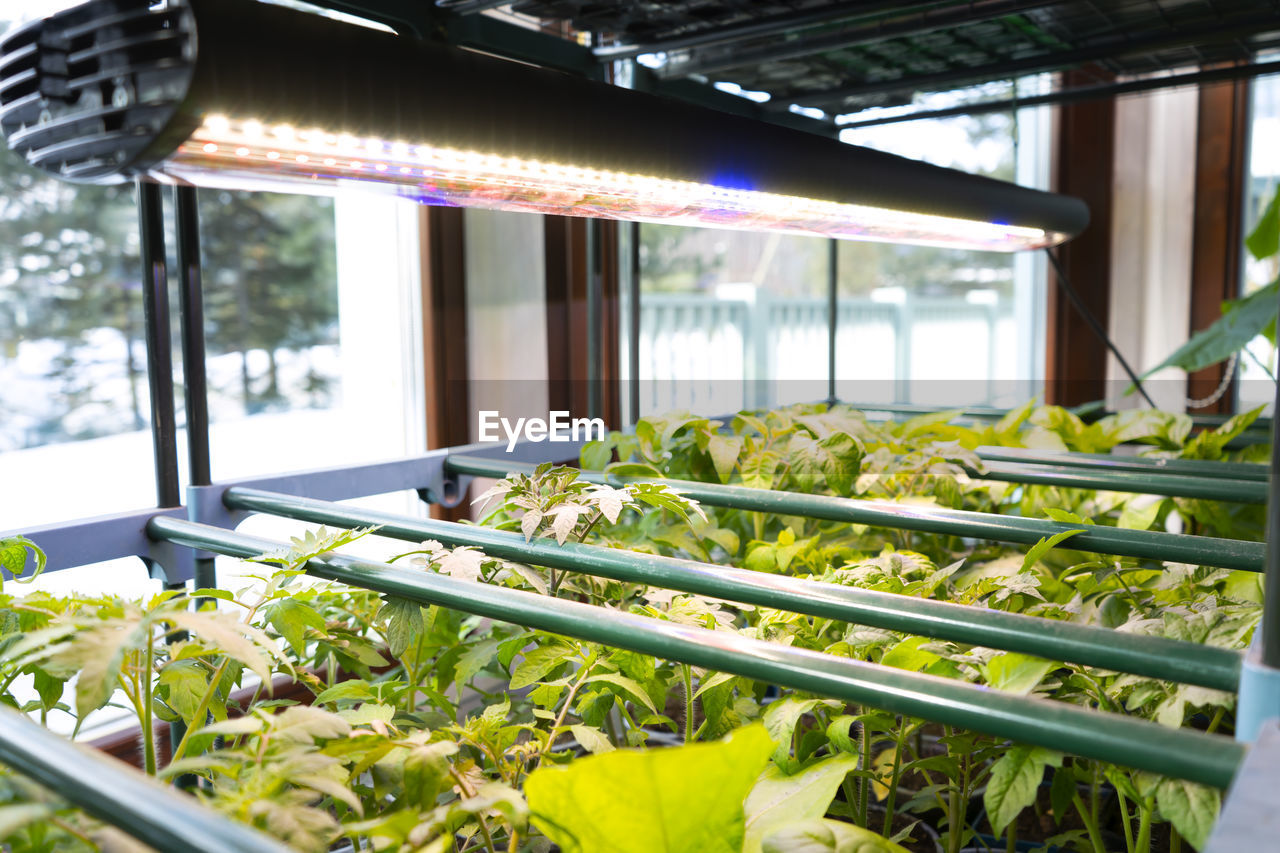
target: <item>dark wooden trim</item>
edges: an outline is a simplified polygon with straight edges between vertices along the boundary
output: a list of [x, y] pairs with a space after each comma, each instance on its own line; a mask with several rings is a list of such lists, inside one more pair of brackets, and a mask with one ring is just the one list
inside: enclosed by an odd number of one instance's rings
[[[548, 399], [551, 410], [567, 410], [576, 418], [590, 415], [590, 364], [598, 361], [603, 419], [614, 429], [621, 426], [620, 369], [618, 223], [610, 220], [590, 220], [576, 217], [544, 216], [544, 244], [548, 385]], [[601, 295], [599, 336], [589, 335], [589, 290], [593, 276], [599, 277]], [[598, 240], [594, 250], [589, 249], [590, 231], [594, 228]], [[599, 341], [600, 353], [591, 352], [592, 339]]]
[[[467, 320], [464, 211], [460, 208], [422, 206], [420, 222], [423, 344], [427, 442], [428, 449], [437, 449], [471, 442]], [[465, 498], [455, 510], [432, 506], [432, 517], [460, 521], [469, 517], [469, 504]]]
[[[1246, 79], [1200, 86], [1198, 97], [1198, 113], [1189, 331], [1194, 333], [1207, 327], [1221, 316], [1221, 302], [1238, 297], [1241, 278], [1241, 258], [1243, 242], [1243, 196], [1248, 175], [1247, 142], [1249, 131], [1250, 82]], [[1191, 374], [1188, 383], [1188, 397], [1205, 398], [1219, 386], [1226, 365], [1222, 363]], [[1231, 413], [1235, 396], [1227, 392], [1213, 405], [1195, 409], [1197, 413]]]
[[[1116, 122], [1114, 98], [1062, 106], [1058, 109], [1054, 177], [1055, 191], [1082, 198], [1090, 206], [1091, 222], [1081, 236], [1057, 249], [1065, 271], [1077, 292], [1106, 329], [1109, 321], [1112, 211]], [[1046, 402], [1059, 405], [1077, 405], [1106, 397], [1107, 350], [1072, 305], [1051, 272], [1049, 279], [1046, 332]], [[1063, 88], [1098, 82], [1104, 71], [1066, 71]]]

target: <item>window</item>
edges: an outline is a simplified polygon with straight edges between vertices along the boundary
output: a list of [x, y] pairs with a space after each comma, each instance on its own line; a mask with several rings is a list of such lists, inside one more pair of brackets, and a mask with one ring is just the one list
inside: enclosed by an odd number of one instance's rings
[[[1252, 233], [1265, 206], [1280, 188], [1280, 76], [1259, 77], [1253, 82], [1252, 131], [1250, 140], [1249, 169], [1244, 195], [1245, 209], [1244, 234]], [[1238, 366], [1237, 412], [1261, 405], [1273, 406], [1275, 398], [1275, 377], [1277, 353], [1265, 337], [1259, 336], [1248, 347]], [[1273, 257], [1259, 262], [1245, 251], [1241, 287], [1242, 295], [1250, 293], [1275, 280], [1280, 273], [1280, 259]]]
[[[829, 343], [828, 290], [831, 243], [825, 239], [644, 224], [640, 229], [639, 379], [641, 416], [679, 408], [715, 414], [828, 397]], [[837, 242], [838, 308], [835, 359], [836, 396], [849, 402], [951, 405], [1014, 405], [1040, 392], [1043, 370], [1044, 260], [1038, 253], [1002, 254], [847, 241]], [[1044, 108], [946, 119], [912, 121], [844, 131], [844, 141], [1040, 188], [1048, 186], [1049, 114]]]

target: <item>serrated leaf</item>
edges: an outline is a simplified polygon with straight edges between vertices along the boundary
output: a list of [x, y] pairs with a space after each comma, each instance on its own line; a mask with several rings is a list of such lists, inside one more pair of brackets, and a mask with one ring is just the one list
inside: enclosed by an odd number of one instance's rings
[[585, 507], [575, 503], [567, 502], [555, 508], [553, 515], [552, 529], [558, 545], [563, 545], [572, 534], [581, 515], [586, 511]]
[[999, 837], [1019, 812], [1033, 804], [1046, 767], [1061, 765], [1062, 755], [1043, 748], [1024, 745], [1013, 745], [993, 764], [984, 799], [989, 821], [995, 834]]
[[655, 714], [659, 713], [653, 701], [637, 682], [619, 673], [600, 673], [584, 679], [583, 684], [601, 682], [612, 684], [621, 688], [637, 702]]
[[793, 775], [787, 775], [775, 764], [768, 764], [748, 795], [744, 804], [745, 828], [743, 853], [759, 853], [765, 835], [793, 821], [820, 818], [827, 812], [836, 793], [847, 774], [857, 768], [858, 758], [854, 755], [842, 753], [819, 760]]
[[273, 602], [267, 613], [267, 620], [280, 636], [284, 638], [294, 652], [300, 656], [305, 653], [306, 641], [306, 631], [308, 627], [321, 631], [325, 628], [325, 620], [316, 610], [309, 605], [290, 597], [286, 597]]
[[1020, 695], [1027, 695], [1041, 682], [1048, 673], [1060, 665], [1056, 663], [1017, 652], [1006, 652], [995, 656], [986, 663], [983, 670], [988, 685], [999, 690]]
[[81, 717], [104, 706], [116, 689], [116, 679], [121, 670], [125, 654], [140, 647], [145, 643], [148, 626], [140, 622], [129, 624], [99, 627], [79, 638], [73, 646], [83, 654], [80, 671], [76, 683], [76, 703], [77, 715]]
[[1221, 796], [1218, 790], [1182, 780], [1163, 779], [1156, 788], [1157, 803], [1160, 814], [1170, 821], [1178, 832], [1197, 849], [1203, 849], [1219, 813], [1221, 802]]
[[599, 754], [614, 751], [615, 747], [605, 734], [596, 728], [579, 724], [569, 726], [571, 732], [579, 744], [591, 754]]
[[187, 611], [174, 611], [165, 617], [179, 627], [216, 646], [220, 652], [241, 662], [264, 682], [270, 682], [271, 670], [266, 650], [279, 654], [271, 645], [268, 638], [256, 629], [239, 621], [233, 616], [212, 611], [199, 612]]
[[521, 518], [521, 529], [527, 543], [535, 535], [543, 519], [543, 514], [540, 510], [531, 509], [526, 511]]
[[209, 686], [208, 674], [204, 666], [194, 661], [175, 661], [167, 664], [161, 672], [156, 684], [167, 689], [166, 703], [188, 723], [193, 721], [199, 705]]
[[1060, 532], [1049, 537], [1040, 539], [1027, 553], [1023, 561], [1021, 571], [1026, 572], [1034, 568], [1049, 551], [1067, 539], [1084, 531], [1080, 529], [1074, 529]]
[[475, 548], [468, 546], [460, 546], [453, 549], [446, 555], [436, 562], [437, 569], [455, 579], [474, 582], [479, 580], [485, 559], [485, 555]]
[[727, 436], [717, 432], [709, 434], [707, 449], [717, 475], [721, 483], [728, 483], [736, 465], [744, 444], [744, 437], [736, 435]]
[[728, 740], [656, 750], [621, 750], [581, 758], [564, 767], [542, 767], [529, 775], [525, 787], [533, 823], [566, 853], [740, 853], [743, 839], [743, 802], [774, 745], [760, 725], [735, 731]]
[[528, 651], [512, 673], [509, 689], [517, 690], [542, 680], [559, 666], [574, 657], [575, 649], [558, 645], [542, 645]]
[[388, 597], [379, 612], [379, 617], [387, 619], [386, 637], [391, 654], [398, 658], [403, 656], [415, 639], [426, 632], [426, 619], [421, 605], [398, 597]]

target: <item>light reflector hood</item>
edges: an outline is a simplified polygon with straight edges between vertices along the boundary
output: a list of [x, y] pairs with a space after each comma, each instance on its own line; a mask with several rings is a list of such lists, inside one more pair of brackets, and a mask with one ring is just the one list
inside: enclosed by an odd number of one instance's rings
[[66, 180], [107, 184], [144, 176], [193, 184], [323, 192], [346, 182], [366, 183], [426, 202], [723, 227], [778, 230], [834, 237], [1001, 250], [1051, 246], [1079, 233], [1088, 221], [1087, 209], [1077, 200], [944, 169], [797, 131], [488, 56], [357, 27], [249, 0], [170, 0], [162, 9], [142, 0], [94, 0], [17, 30], [0, 43], [0, 124], [11, 148], [33, 165]]

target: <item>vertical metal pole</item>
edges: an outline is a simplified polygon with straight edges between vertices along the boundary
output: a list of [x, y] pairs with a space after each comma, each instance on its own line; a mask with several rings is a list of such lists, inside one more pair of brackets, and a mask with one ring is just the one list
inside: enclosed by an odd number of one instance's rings
[[[211, 485], [207, 375], [197, 190], [193, 187], [174, 187], [176, 247], [180, 279], [180, 325], [183, 359], [183, 374], [190, 482], [194, 487]], [[212, 589], [216, 584], [215, 560], [210, 557], [198, 557], [195, 562], [195, 587]]]
[[175, 507], [181, 504], [176, 444], [176, 425], [173, 386], [173, 367], [166, 256], [164, 236], [163, 204], [159, 185], [139, 180], [137, 184], [143, 276], [144, 317], [157, 500], [159, 507]]
[[828, 279], [827, 283], [828, 297], [828, 403], [834, 405], [837, 401], [836, 376], [836, 353], [838, 322], [838, 254], [839, 244], [836, 239], [830, 239], [828, 249]]
[[634, 424], [640, 417], [640, 350], [641, 316], [641, 226], [639, 222], [632, 221], [627, 223], [630, 233], [629, 260], [630, 274], [628, 279], [630, 314], [629, 319], [630, 331], [628, 343], [629, 351], [629, 398], [631, 419]]
[[1264, 602], [1262, 622], [1261, 663], [1268, 668], [1280, 669], [1280, 386], [1278, 386], [1271, 426], [1272, 455], [1270, 465], [1270, 491], [1267, 506], [1267, 544], [1264, 581]]
[[586, 235], [587, 277], [586, 310], [587, 314], [586, 344], [587, 348], [588, 417], [595, 418], [602, 417], [602, 390], [601, 386], [602, 332], [603, 313], [602, 226], [601, 220], [593, 218], [587, 220]]

